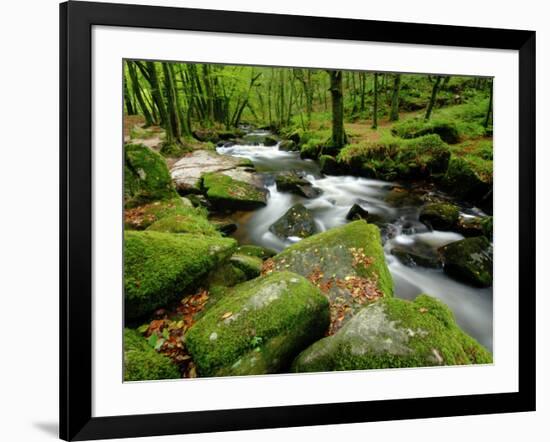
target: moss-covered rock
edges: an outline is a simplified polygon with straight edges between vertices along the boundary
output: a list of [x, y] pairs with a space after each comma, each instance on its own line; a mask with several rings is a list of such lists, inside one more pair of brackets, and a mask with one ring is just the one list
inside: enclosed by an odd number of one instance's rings
[[294, 151], [299, 150], [299, 148], [297, 144], [292, 140], [284, 140], [280, 142], [279, 146], [279, 150], [286, 151]]
[[453, 156], [450, 161], [446, 172], [440, 181], [443, 188], [453, 195], [464, 200], [479, 201], [483, 199], [492, 189], [492, 172], [490, 176], [484, 171], [476, 169], [475, 165], [463, 158]]
[[158, 308], [176, 300], [178, 296], [195, 287], [213, 268], [222, 263], [231, 256], [236, 247], [236, 241], [232, 239], [209, 236], [185, 234], [177, 234], [149, 231], [144, 232], [132, 231], [125, 231], [124, 252], [125, 318], [132, 320], [143, 316]]
[[187, 207], [186, 203], [179, 197], [176, 197], [168, 200], [156, 201], [151, 203], [125, 210], [125, 228], [133, 230], [141, 230], [145, 229], [163, 217], [176, 213], [179, 209]]
[[480, 287], [487, 287], [492, 285], [493, 261], [493, 255], [492, 246], [488, 239], [484, 236], [480, 236], [457, 241], [449, 244], [439, 249], [443, 259], [444, 271], [451, 276], [461, 281]]
[[350, 317], [363, 305], [355, 290], [360, 286], [362, 293], [374, 298], [381, 296], [393, 297], [393, 281], [386, 263], [378, 227], [360, 220], [340, 227], [336, 227], [305, 239], [287, 248], [272, 259], [270, 271], [280, 271], [287, 270], [300, 274], [313, 281], [329, 298], [331, 302], [344, 303], [350, 307], [346, 312], [346, 320]]
[[480, 222], [483, 232], [483, 233], [491, 242], [493, 239], [493, 217], [491, 216], [486, 216], [488, 217], [483, 217]]
[[181, 377], [178, 367], [168, 358], [156, 352], [137, 331], [126, 328], [124, 330], [124, 381], [140, 381], [151, 380], [174, 379]]
[[483, 225], [485, 217], [461, 216], [457, 223], [456, 230], [460, 233], [466, 237], [471, 237], [485, 235]]
[[313, 187], [309, 181], [294, 172], [284, 172], [277, 175], [275, 179], [277, 190], [281, 192], [289, 192], [297, 194], [306, 198], [314, 198], [320, 195], [322, 191], [320, 189]]
[[445, 142], [449, 144], [455, 144], [460, 141], [460, 137], [457, 125], [453, 121], [437, 120], [428, 121], [417, 119], [409, 119], [394, 125], [392, 129], [393, 134], [406, 139], [416, 138], [430, 134], [436, 134]]
[[420, 211], [419, 220], [436, 230], [451, 230], [456, 229], [459, 218], [459, 210], [457, 206], [447, 203], [431, 203], [424, 206]]
[[125, 147], [124, 191], [125, 203], [125, 207], [129, 208], [141, 205], [156, 200], [167, 200], [177, 197], [165, 161], [161, 155], [144, 145], [128, 144]]
[[297, 204], [293, 206], [283, 215], [269, 227], [269, 230], [278, 237], [284, 239], [292, 237], [305, 238], [312, 235], [317, 232], [317, 227], [312, 213], [303, 204]]
[[252, 210], [267, 205], [267, 195], [265, 189], [261, 189], [243, 181], [239, 181], [221, 173], [208, 173], [203, 175], [202, 180], [202, 187], [209, 202], [218, 210]]
[[329, 307], [327, 299], [311, 283], [301, 276], [288, 272], [278, 272], [271, 275], [258, 278], [236, 286], [216, 303], [204, 316], [195, 323], [187, 333], [185, 339], [187, 348], [192, 356], [200, 376], [248, 375], [274, 373], [287, 370], [294, 357], [310, 344], [323, 336], [329, 324]]
[[220, 236], [220, 233], [216, 227], [208, 221], [206, 211], [203, 209], [183, 206], [178, 208], [171, 213], [161, 218], [149, 226], [147, 230], [160, 232], [181, 233], [189, 233], [213, 236]]
[[340, 330], [334, 335], [320, 340], [300, 354], [293, 364], [293, 372], [302, 372], [377, 369], [405, 367], [422, 367], [427, 366], [481, 364], [492, 362], [492, 355], [472, 338], [463, 332], [457, 325], [451, 311], [441, 302], [426, 295], [420, 295], [412, 302], [395, 298], [383, 299], [365, 307]]
[[387, 180], [402, 179], [406, 180], [411, 179], [431, 178], [443, 173], [447, 170], [450, 154], [448, 147], [437, 134], [432, 134], [409, 140], [400, 140], [396, 139], [385, 142], [378, 141], [360, 145], [349, 145], [342, 149], [338, 155], [338, 162], [349, 168], [354, 174]]
[[235, 267], [242, 271], [245, 275], [247, 279], [251, 279], [256, 277], [260, 275], [263, 263], [263, 261], [260, 257], [235, 254], [230, 258], [230, 263]]
[[274, 256], [278, 253], [271, 249], [259, 246], [253, 245], [241, 245], [236, 249], [236, 254], [250, 256], [254, 256], [262, 259], [263, 260]]
[[341, 175], [347, 172], [345, 165], [337, 160], [334, 156], [326, 155], [322, 155], [319, 157], [319, 161], [320, 169], [321, 173], [328, 175]]
[[395, 256], [404, 264], [410, 267], [421, 266], [431, 268], [441, 268], [441, 262], [439, 257], [431, 247], [421, 242], [418, 242], [408, 246], [399, 246], [395, 247], [391, 250], [391, 254]]

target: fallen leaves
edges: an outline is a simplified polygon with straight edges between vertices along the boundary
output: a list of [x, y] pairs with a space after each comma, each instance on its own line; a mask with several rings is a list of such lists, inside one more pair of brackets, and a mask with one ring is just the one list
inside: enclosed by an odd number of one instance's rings
[[261, 275], [264, 276], [269, 274], [273, 272], [275, 268], [275, 262], [270, 258], [263, 262], [261, 270]]
[[179, 366], [183, 378], [188, 378], [197, 377], [196, 368], [191, 357], [188, 353], [184, 343], [183, 338], [186, 332], [195, 322], [195, 315], [199, 312], [203, 310], [205, 305], [208, 300], [208, 292], [200, 289], [197, 293], [184, 297], [178, 305], [172, 310], [161, 309], [156, 312], [154, 316], [159, 319], [154, 319], [149, 323], [143, 325], [137, 329], [147, 338], [148, 344], [160, 353], [168, 357]]

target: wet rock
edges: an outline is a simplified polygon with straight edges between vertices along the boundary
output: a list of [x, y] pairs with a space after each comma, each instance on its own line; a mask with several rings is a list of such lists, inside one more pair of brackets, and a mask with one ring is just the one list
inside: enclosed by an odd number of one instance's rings
[[295, 142], [291, 140], [285, 140], [281, 141], [279, 146], [279, 150], [286, 151], [295, 151], [299, 150], [299, 148]]
[[230, 263], [234, 266], [242, 271], [246, 275], [247, 279], [251, 279], [256, 277], [260, 275], [263, 263], [262, 259], [258, 257], [238, 254], [234, 254], [230, 259]]
[[391, 254], [395, 256], [404, 264], [410, 267], [421, 266], [431, 268], [437, 268], [441, 267], [440, 257], [432, 250], [432, 248], [422, 243], [416, 243], [408, 247], [400, 246], [395, 247], [391, 250]]
[[310, 182], [293, 172], [284, 172], [276, 176], [275, 180], [278, 191], [284, 192], [286, 191], [294, 193], [310, 199], [318, 196], [322, 193], [321, 189], [313, 187]]
[[218, 231], [225, 235], [229, 235], [234, 232], [238, 229], [238, 225], [234, 220], [227, 218], [211, 218], [209, 221]]
[[292, 207], [280, 218], [276, 222], [270, 226], [269, 230], [280, 238], [285, 239], [291, 237], [305, 238], [312, 235], [317, 232], [317, 229], [314, 218], [311, 212], [301, 204], [297, 204]]
[[252, 210], [265, 206], [267, 203], [267, 192], [264, 188], [260, 188], [246, 182], [234, 178], [224, 173], [207, 173], [202, 176], [201, 188], [208, 200], [216, 210], [221, 211]]
[[[476, 170], [475, 166], [468, 162], [463, 158], [453, 157], [449, 163], [447, 171], [440, 181], [443, 188], [453, 195], [461, 199], [476, 202], [484, 199], [486, 204], [490, 203], [492, 211], [492, 176], [483, 175], [480, 171]], [[486, 196], [490, 194], [490, 197]]]
[[385, 196], [385, 201], [390, 205], [397, 208], [412, 207], [416, 207], [422, 204], [422, 200], [419, 194], [402, 187], [395, 187]]
[[321, 173], [328, 175], [339, 175], [346, 174], [347, 170], [344, 164], [339, 162], [334, 156], [326, 155], [321, 155], [319, 158], [319, 162]]
[[458, 207], [452, 204], [444, 203], [433, 203], [425, 205], [422, 209], [419, 216], [419, 220], [436, 230], [452, 230], [456, 229], [459, 218], [459, 211]]
[[259, 246], [253, 245], [241, 245], [236, 249], [236, 254], [250, 256], [254, 256], [262, 259], [263, 260], [276, 256], [277, 252], [271, 249]]
[[492, 363], [492, 355], [483, 347], [459, 328], [451, 311], [443, 303], [427, 295], [420, 295], [412, 302], [395, 298], [385, 298], [365, 307], [335, 334], [317, 342], [300, 354], [294, 362], [292, 368], [292, 372], [309, 372], [376, 369], [404, 367], [417, 367], [447, 365], [462, 365]]
[[346, 216], [347, 221], [348, 220], [355, 220], [362, 219], [368, 221], [369, 212], [365, 209], [363, 209], [360, 205], [356, 204], [353, 204]]
[[275, 373], [287, 370], [295, 356], [309, 345], [323, 336], [329, 324], [329, 308], [327, 299], [308, 281], [299, 275], [288, 272], [278, 272], [235, 286], [201, 317], [186, 334], [185, 341], [200, 376], [246, 375]]
[[469, 238], [451, 243], [439, 249], [443, 259], [443, 264], [445, 273], [460, 281], [462, 281], [478, 287], [488, 287], [492, 285], [493, 260], [492, 246], [487, 238], [483, 236]]
[[460, 233], [466, 237], [473, 237], [477, 236], [484, 235], [484, 231], [482, 223], [483, 217], [470, 217], [460, 216], [457, 222], [456, 227], [456, 231]]

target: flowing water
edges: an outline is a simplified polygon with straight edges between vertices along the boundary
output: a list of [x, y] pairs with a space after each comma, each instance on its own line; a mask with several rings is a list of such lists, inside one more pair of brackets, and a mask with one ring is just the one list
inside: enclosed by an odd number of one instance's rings
[[[414, 299], [419, 293], [426, 293], [440, 299], [451, 308], [460, 326], [492, 352], [493, 345], [492, 306], [492, 288], [480, 289], [469, 286], [450, 278], [440, 269], [417, 266], [412, 267], [402, 264], [390, 251], [395, 247], [413, 250], [420, 248], [435, 250], [444, 245], [463, 238], [460, 234], [452, 232], [432, 231], [418, 221], [419, 211], [423, 201], [414, 198], [386, 201], [395, 194], [394, 189], [404, 190], [396, 183], [350, 176], [322, 176], [316, 161], [300, 159], [298, 152], [279, 151], [278, 146], [236, 145], [229, 147], [217, 147], [217, 153], [250, 159], [263, 178], [270, 195], [267, 206], [252, 212], [236, 214], [239, 227], [234, 235], [241, 243], [259, 245], [280, 251], [300, 238], [290, 238], [285, 241], [277, 237], [269, 231], [269, 227], [296, 203], [301, 203], [313, 213], [319, 232], [347, 223], [346, 216], [352, 204], [358, 204], [372, 214], [378, 215], [381, 219], [381, 229], [387, 263], [394, 279], [395, 296], [406, 299]], [[296, 171], [324, 192], [314, 199], [307, 199], [291, 193], [277, 191], [274, 178], [277, 173], [284, 171]], [[463, 216], [482, 215], [477, 209], [463, 206]], [[424, 192], [434, 192], [428, 189]]]

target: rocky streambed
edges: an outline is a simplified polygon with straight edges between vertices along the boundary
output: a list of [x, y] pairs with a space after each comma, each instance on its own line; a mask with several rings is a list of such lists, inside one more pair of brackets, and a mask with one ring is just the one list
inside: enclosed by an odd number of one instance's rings
[[198, 376], [215, 376], [484, 363], [492, 362], [492, 219], [476, 208], [456, 201], [427, 182], [411, 185], [343, 174], [323, 174], [315, 161], [300, 158], [290, 141], [277, 142], [269, 132], [248, 132], [237, 141], [221, 141], [215, 151], [195, 151], [176, 161], [169, 173], [163, 158], [145, 146], [126, 145], [125, 165], [125, 380], [135, 380]]

